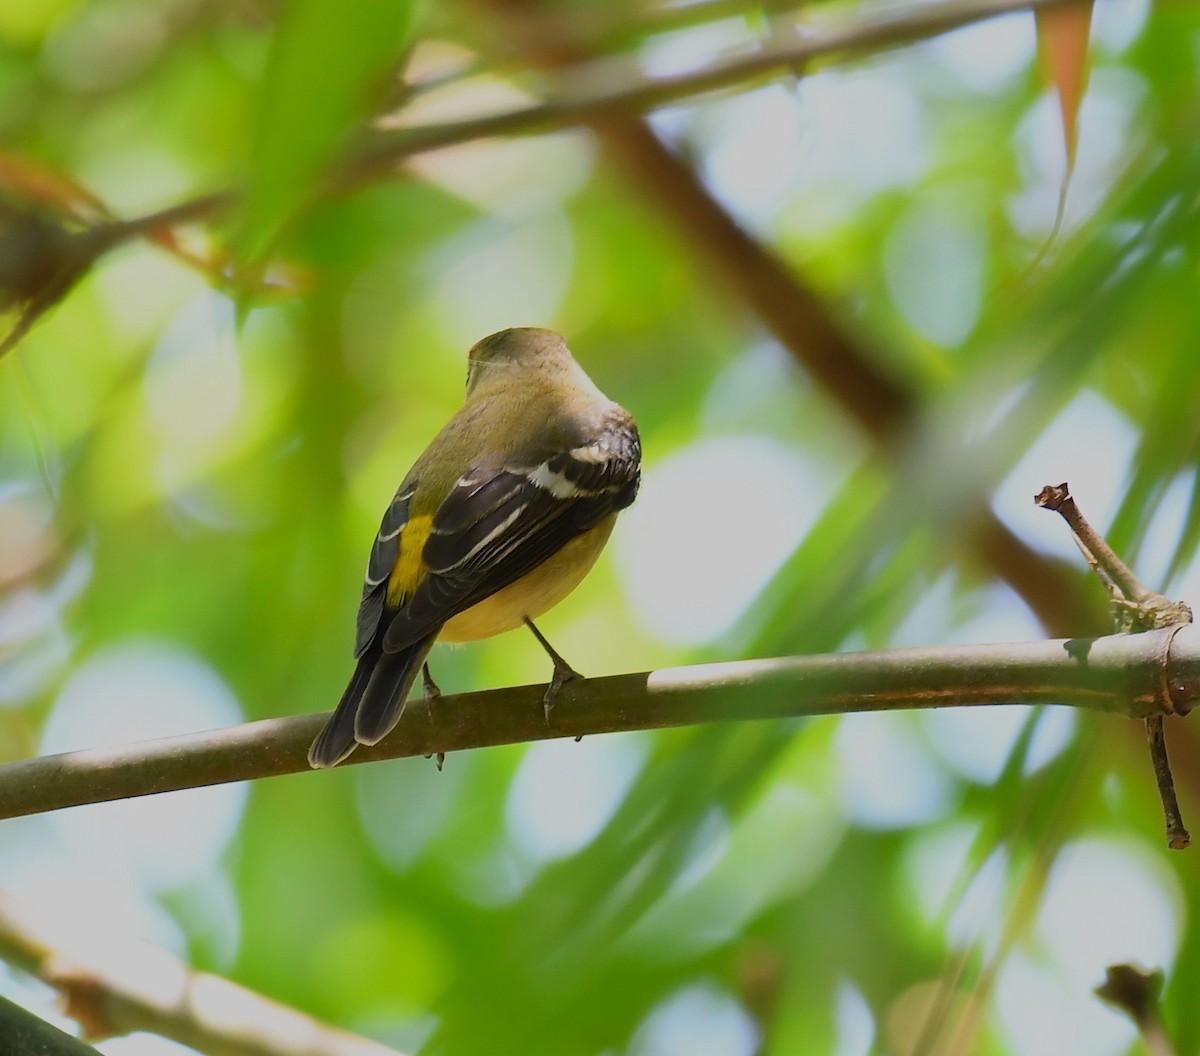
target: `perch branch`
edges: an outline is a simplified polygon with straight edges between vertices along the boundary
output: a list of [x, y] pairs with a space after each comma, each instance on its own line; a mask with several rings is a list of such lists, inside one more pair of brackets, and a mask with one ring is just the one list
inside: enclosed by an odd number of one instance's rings
[[[377, 746], [357, 750], [349, 764], [547, 739], [718, 722], [931, 707], [1058, 703], [1140, 718], [1188, 706], [1200, 697], [1200, 628], [1189, 627], [1097, 638], [830, 654], [722, 663], [571, 681], [556, 698], [552, 728], [546, 723], [542, 705], [545, 686], [517, 687], [443, 697], [429, 719], [421, 708], [410, 708], [392, 734]], [[329, 715], [323, 713], [255, 722], [220, 730], [18, 761], [0, 767], [0, 818], [181, 789], [307, 771], [307, 747]]]

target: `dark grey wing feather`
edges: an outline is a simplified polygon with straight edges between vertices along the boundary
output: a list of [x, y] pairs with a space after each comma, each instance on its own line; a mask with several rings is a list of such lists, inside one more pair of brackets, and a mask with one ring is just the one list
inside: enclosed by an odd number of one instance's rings
[[382, 644], [386, 653], [404, 650], [447, 620], [526, 575], [571, 540], [634, 501], [640, 478], [640, 441], [630, 419], [622, 418], [595, 440], [554, 454], [532, 467], [476, 466], [463, 475], [436, 512], [423, 556], [430, 573], [392, 621]]
[[401, 652], [382, 654], [363, 690], [354, 715], [353, 736], [358, 743], [373, 745], [383, 738], [396, 724], [403, 713], [410, 690], [436, 638], [436, 633], [432, 633]]
[[308, 758], [313, 768], [334, 767], [349, 755], [358, 744], [376, 744], [394, 727], [402, 715], [409, 692], [436, 637], [432, 634], [397, 653], [384, 654], [378, 640], [372, 641], [366, 653], [361, 657], [337, 707], [309, 749]]
[[450, 536], [469, 531], [510, 499], [513, 486], [512, 475], [506, 472], [494, 473], [487, 468], [470, 470], [461, 477], [448, 497], [451, 501], [444, 501], [438, 511], [434, 529], [439, 536]]
[[355, 657], [362, 658], [378, 631], [383, 614], [387, 583], [399, 555], [400, 535], [409, 518], [409, 505], [416, 488], [416, 481], [402, 486], [383, 515], [379, 530], [372, 546], [363, 587], [356, 628]]
[[354, 672], [333, 714], [324, 726], [310, 747], [307, 760], [312, 768], [332, 767], [347, 757], [357, 745], [355, 734], [355, 718], [361, 698], [381, 654], [378, 646], [359, 659]]

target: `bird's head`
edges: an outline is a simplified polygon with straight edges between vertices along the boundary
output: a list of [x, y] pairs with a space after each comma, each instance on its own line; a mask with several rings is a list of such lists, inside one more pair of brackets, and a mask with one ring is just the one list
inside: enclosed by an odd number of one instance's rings
[[484, 338], [473, 346], [469, 352], [466, 391], [468, 397], [479, 387], [492, 379], [501, 380], [500, 373], [518, 368], [535, 373], [553, 373], [564, 370], [578, 369], [562, 336], [552, 330], [530, 327], [505, 329]]

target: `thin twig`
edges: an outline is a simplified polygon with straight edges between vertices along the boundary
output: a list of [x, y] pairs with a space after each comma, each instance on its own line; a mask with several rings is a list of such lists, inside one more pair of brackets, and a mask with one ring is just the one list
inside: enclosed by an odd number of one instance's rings
[[[1064, 481], [1061, 485], [1046, 485], [1034, 499], [1036, 505], [1059, 513], [1068, 524], [1084, 556], [1107, 590], [1113, 603], [1114, 624], [1117, 632], [1132, 633], [1153, 629], [1165, 630], [1170, 636], [1192, 623], [1192, 611], [1186, 603], [1174, 601], [1146, 587], [1083, 516]], [[1187, 702], [1176, 708], [1168, 668], [1170, 645], [1169, 638], [1162, 657], [1159, 709], [1145, 716], [1148, 746], [1164, 816], [1168, 846], [1172, 849], [1184, 849], [1190, 844], [1190, 837], [1183, 823], [1167, 752], [1163, 719], [1163, 713], [1187, 714]]]
[[126, 237], [146, 234], [153, 231], [199, 221], [227, 209], [237, 201], [238, 193], [232, 189], [212, 193], [192, 199], [137, 217], [121, 221], [114, 221], [114, 225]]
[[1036, 505], [1059, 513], [1067, 523], [1093, 569], [1119, 592], [1124, 601], [1153, 612], [1154, 626], [1165, 626], [1191, 621], [1190, 609], [1185, 613], [1178, 608], [1181, 603], [1173, 602], [1146, 587], [1085, 518], [1070, 493], [1066, 482], [1056, 486], [1046, 485], [1035, 498]]
[[[61, 992], [67, 1014], [80, 1023], [87, 1037], [97, 1039], [145, 1030], [193, 1047], [209, 1056], [402, 1056], [396, 1050], [319, 1022], [305, 1014], [217, 976], [195, 971], [162, 949], [101, 930], [84, 949], [77, 926], [63, 919], [61, 913], [43, 914], [0, 891], [0, 958], [38, 976]], [[44, 1050], [10, 1049], [0, 1043], [0, 1052], [39, 1052]], [[89, 1055], [95, 1051], [76, 1042]]]
[[1181, 850], [1190, 845], [1190, 835], [1183, 823], [1174, 785], [1173, 775], [1169, 763], [1164, 732], [1163, 715], [1150, 715], [1145, 719], [1150, 755], [1163, 808], [1168, 846], [1172, 849]]
[[[1177, 696], [1200, 698], [1200, 628], [1187, 628], [1084, 639], [827, 654], [716, 664], [570, 681], [556, 697], [553, 728], [546, 726], [543, 708], [545, 686], [528, 686], [442, 697], [429, 718], [421, 708], [410, 708], [392, 734], [377, 746], [356, 750], [349, 764], [553, 738], [742, 720], [949, 706], [1058, 703], [1141, 718], [1162, 709], [1163, 656], [1169, 650], [1170, 682]], [[307, 747], [329, 716], [316, 714], [255, 722], [221, 730], [32, 759], [0, 766], [0, 818], [187, 788], [308, 771]]]

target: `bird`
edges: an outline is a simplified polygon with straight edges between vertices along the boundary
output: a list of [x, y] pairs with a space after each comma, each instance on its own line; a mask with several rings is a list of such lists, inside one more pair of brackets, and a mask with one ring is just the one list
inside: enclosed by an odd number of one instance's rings
[[633, 416], [602, 393], [575, 360], [562, 336], [548, 329], [523, 327], [503, 330], [482, 339], [469, 350], [464, 403], [413, 464], [384, 513], [372, 546], [356, 620], [355, 668], [338, 705], [308, 751], [311, 768], [334, 767], [361, 745], [375, 745], [396, 726], [418, 673], [423, 672], [427, 703], [439, 695], [426, 660], [435, 641], [466, 642], [490, 637], [526, 625], [554, 662], [554, 674], [543, 700], [547, 719], [560, 686], [577, 675], [532, 622], [567, 596], [585, 577], [606, 544], [618, 513], [634, 501], [641, 481], [641, 441]]

